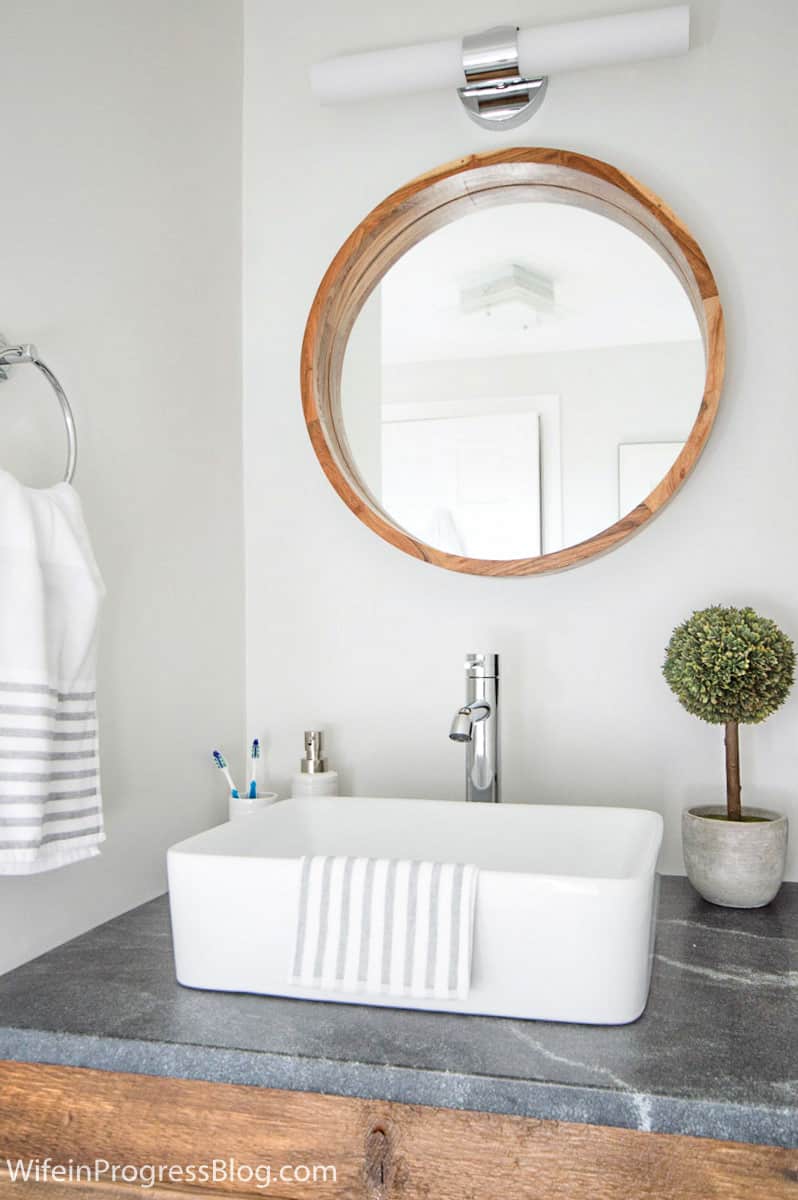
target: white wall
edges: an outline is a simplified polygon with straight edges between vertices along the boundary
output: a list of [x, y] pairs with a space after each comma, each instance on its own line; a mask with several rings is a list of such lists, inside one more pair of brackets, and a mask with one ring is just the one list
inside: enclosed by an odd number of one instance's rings
[[[5, 141], [0, 182], [0, 329], [12, 339], [35, 341], [67, 388], [75, 409], [81, 448], [76, 481], [108, 590], [102, 634], [99, 688], [102, 773], [108, 838], [100, 858], [36, 877], [0, 879], [0, 971], [164, 890], [164, 850], [170, 842], [224, 818], [223, 793], [208, 756], [218, 738], [233, 752], [243, 733], [242, 528], [240, 485], [240, 189], [241, 15], [238, 0], [38, 0], [0, 0], [3, 43], [0, 96]], [[32, 483], [54, 482], [62, 468], [62, 435], [46, 385], [27, 367], [0, 388], [0, 461]]]
[[[723, 785], [721, 732], [686, 715], [666, 688], [659, 671], [670, 630], [693, 609], [711, 603], [753, 604], [798, 636], [798, 569], [795, 558], [798, 418], [794, 381], [793, 280], [796, 174], [793, 134], [785, 115], [796, 110], [793, 0], [692, 0], [695, 48], [687, 58], [554, 78], [541, 111], [528, 126], [502, 136], [481, 131], [467, 120], [453, 94], [439, 93], [348, 108], [321, 108], [309, 93], [306, 71], [311, 62], [336, 53], [448, 36], [483, 27], [495, 18], [479, 0], [442, 0], [390, 5], [309, 1], [301, 13], [260, 0], [245, 0], [245, 452], [249, 720], [266, 730], [275, 784], [284, 789], [300, 754], [302, 729], [318, 723], [329, 730], [329, 753], [347, 791], [455, 798], [462, 793], [462, 749], [447, 741], [449, 719], [463, 692], [462, 656], [470, 649], [498, 649], [504, 655], [505, 787], [507, 798], [645, 805], [667, 814], [665, 869], [680, 872], [679, 809], [705, 794], [720, 797]], [[638, 176], [684, 217], [712, 262], [727, 309], [729, 345], [727, 384], [715, 432], [698, 469], [671, 506], [637, 538], [605, 557], [565, 574], [513, 580], [462, 577], [417, 562], [377, 539], [339, 501], [317, 465], [302, 421], [297, 364], [305, 319], [321, 274], [345, 237], [375, 202], [419, 172], [468, 152], [517, 142], [569, 147], [608, 160]], [[767, 724], [742, 733], [748, 799], [780, 805], [798, 821], [798, 692]], [[517, 0], [500, 14], [522, 25], [604, 13], [608, 0]], [[790, 874], [798, 876], [798, 837], [793, 838]]]

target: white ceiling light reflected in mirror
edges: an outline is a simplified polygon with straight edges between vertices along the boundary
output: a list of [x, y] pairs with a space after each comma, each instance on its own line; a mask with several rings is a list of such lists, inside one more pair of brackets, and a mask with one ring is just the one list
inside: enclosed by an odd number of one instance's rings
[[[417, 244], [394, 265], [380, 284], [384, 361], [392, 362], [529, 353], [690, 340], [698, 338], [696, 319], [679, 281], [661, 258], [636, 234], [596, 213], [569, 205], [540, 202], [488, 207], [451, 223]], [[532, 309], [533, 278], [556, 293], [556, 304], [550, 315], [558, 320], [534, 322], [534, 333], [526, 342], [519, 341], [517, 324], [480, 329], [462, 320], [464, 293], [507, 276], [515, 265], [528, 278], [527, 308]], [[520, 296], [516, 315], [523, 315]], [[543, 304], [534, 311], [547, 312]]]
[[554, 318], [557, 313], [553, 280], [515, 262], [497, 268], [491, 273], [485, 273], [474, 282], [462, 288], [460, 295], [460, 310], [464, 315], [482, 317], [516, 330], [528, 331], [529, 327]]

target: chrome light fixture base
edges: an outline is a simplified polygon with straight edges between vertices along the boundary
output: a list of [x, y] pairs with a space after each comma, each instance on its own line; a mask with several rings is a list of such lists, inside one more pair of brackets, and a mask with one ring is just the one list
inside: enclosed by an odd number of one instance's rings
[[467, 84], [457, 90], [463, 106], [473, 121], [481, 127], [494, 130], [512, 129], [526, 122], [540, 106], [544, 98], [548, 81], [546, 77], [527, 79], [520, 74], [518, 52], [518, 29], [514, 26], [499, 26], [478, 34], [465, 36], [462, 41], [463, 67]]

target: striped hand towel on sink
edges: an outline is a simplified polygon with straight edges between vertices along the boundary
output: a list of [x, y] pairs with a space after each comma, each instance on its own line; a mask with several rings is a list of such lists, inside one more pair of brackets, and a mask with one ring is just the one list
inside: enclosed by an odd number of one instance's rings
[[25, 487], [0, 469], [0, 875], [32, 874], [96, 855], [104, 836], [101, 810], [95, 694], [95, 665], [97, 621], [104, 588], [89, 542], [77, 493], [66, 483], [39, 490]]
[[471, 977], [472, 947], [478, 871], [474, 865], [336, 856], [306, 856], [299, 861], [299, 904], [291, 983], [327, 991], [460, 1000], [468, 995]]

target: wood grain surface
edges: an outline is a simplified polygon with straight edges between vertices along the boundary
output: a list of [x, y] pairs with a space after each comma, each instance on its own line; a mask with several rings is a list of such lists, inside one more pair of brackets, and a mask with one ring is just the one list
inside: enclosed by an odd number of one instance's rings
[[[151, 1195], [155, 1197], [261, 1195], [297, 1200], [343, 1197], [357, 1200], [685, 1200], [798, 1200], [798, 1151], [687, 1137], [286, 1091], [0, 1061], [0, 1195], [61, 1200], [81, 1196], [102, 1200]], [[274, 1175], [267, 1189], [252, 1181], [231, 1179], [210, 1183], [166, 1182], [151, 1190], [102, 1178], [95, 1184], [11, 1184], [6, 1159], [49, 1158], [57, 1164], [92, 1163], [97, 1157], [115, 1165], [188, 1167], [230, 1157], [244, 1166], [270, 1165]], [[335, 1178], [279, 1180], [279, 1167], [315, 1167], [335, 1168]]]

